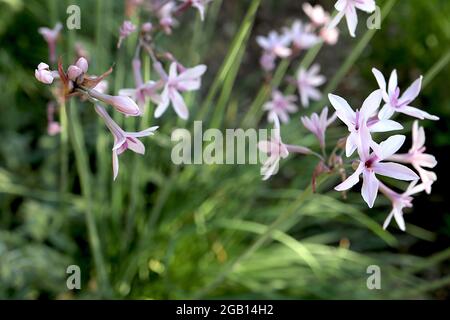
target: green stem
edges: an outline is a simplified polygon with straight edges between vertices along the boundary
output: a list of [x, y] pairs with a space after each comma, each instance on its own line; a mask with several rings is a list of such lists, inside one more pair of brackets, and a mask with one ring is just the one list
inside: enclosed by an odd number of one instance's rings
[[66, 105], [64, 101], [59, 108], [59, 114], [61, 130], [60, 135], [60, 159], [61, 163], [60, 170], [60, 188], [61, 200], [60, 207], [63, 212], [66, 212], [66, 207], [64, 197], [67, 193], [68, 179], [68, 155], [69, 151], [68, 142], [69, 137], [68, 136], [68, 126]]
[[89, 167], [88, 156], [85, 147], [85, 142], [84, 137], [75, 103], [72, 101], [68, 111], [70, 120], [69, 128], [71, 141], [75, 156], [76, 164], [81, 186], [83, 198], [86, 203], [85, 210], [89, 241], [91, 249], [93, 254], [95, 266], [98, 275], [100, 291], [104, 297], [110, 297], [110, 287], [105, 265], [101, 249], [101, 245], [99, 237], [96, 223], [92, 207], [92, 180]]
[[444, 55], [437, 61], [425, 75], [422, 84], [422, 89], [428, 85], [441, 70], [445, 68], [450, 61], [450, 49], [448, 49]]

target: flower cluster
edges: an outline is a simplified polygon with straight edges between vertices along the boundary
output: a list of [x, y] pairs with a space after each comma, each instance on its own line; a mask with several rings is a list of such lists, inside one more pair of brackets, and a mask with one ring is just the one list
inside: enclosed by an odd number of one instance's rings
[[[80, 44], [76, 46], [75, 50], [79, 58], [65, 69], [60, 58], [55, 71], [47, 63], [40, 63], [35, 71], [35, 76], [38, 81], [47, 85], [54, 84], [57, 79], [58, 84], [55, 96], [57, 101], [62, 101], [70, 97], [77, 96], [84, 100], [90, 100], [94, 105], [95, 111], [104, 121], [114, 138], [114, 144], [112, 151], [113, 177], [117, 179], [119, 168], [118, 156], [128, 149], [140, 154], [146, 152], [143, 144], [138, 138], [153, 135], [158, 127], [154, 126], [139, 132], [126, 132], [112, 119], [102, 104], [111, 106], [114, 110], [123, 114], [128, 117], [138, 117], [144, 115], [151, 101], [156, 105], [154, 113], [155, 118], [161, 117], [171, 104], [178, 117], [187, 120], [190, 112], [182, 96], [183, 92], [199, 90], [201, 86], [201, 78], [207, 69], [205, 65], [199, 65], [192, 68], [186, 68], [169, 52], [157, 50], [154, 40], [160, 32], [171, 34], [173, 28], [177, 23], [174, 17], [193, 7], [199, 11], [202, 20], [204, 19], [205, 7], [211, 0], [181, 0], [179, 1], [150, 1], [151, 13], [150, 21], [145, 22], [139, 27], [127, 20], [120, 26], [117, 47], [120, 48], [126, 39], [134, 33], [139, 32], [134, 58], [131, 63], [135, 84], [135, 88], [125, 88], [118, 91], [118, 95], [107, 95], [107, 83], [105, 79], [112, 71], [112, 67], [100, 76], [88, 74], [89, 64], [87, 54]], [[63, 25], [59, 24], [53, 29], [39, 28], [48, 44], [51, 64], [56, 60], [56, 42]], [[150, 57], [158, 79], [144, 81], [141, 70], [141, 55], [142, 51]], [[48, 107], [48, 133], [52, 135], [57, 134], [61, 129], [59, 125], [53, 118], [56, 110], [54, 102]], [[139, 6], [145, 6], [144, 1], [127, 1], [127, 14], [131, 14], [136, 11]], [[163, 59], [166, 63], [168, 71], [164, 68]]]
[[[401, 230], [405, 230], [405, 224], [403, 218], [403, 209], [412, 207], [413, 195], [423, 191], [429, 194], [433, 183], [437, 178], [436, 174], [428, 169], [435, 167], [437, 163], [435, 157], [425, 152], [425, 135], [424, 128], [419, 126], [418, 120], [414, 121], [412, 129], [412, 145], [407, 153], [397, 153], [403, 145], [406, 139], [404, 135], [396, 134], [379, 143], [372, 138], [375, 133], [388, 132], [404, 129], [400, 123], [392, 119], [395, 113], [402, 113], [420, 119], [438, 120], [439, 118], [420, 109], [409, 105], [420, 93], [422, 76], [416, 80], [401, 96], [397, 81], [396, 70], [393, 71], [387, 87], [380, 70], [372, 69], [380, 88], [374, 91], [365, 99], [360, 108], [352, 108], [344, 98], [333, 94], [328, 95], [329, 100], [336, 113], [328, 119], [328, 107], [324, 108], [320, 115], [313, 113], [311, 117], [302, 117], [301, 121], [306, 128], [317, 137], [322, 151], [322, 156], [304, 147], [300, 153], [318, 156], [320, 161], [317, 167], [323, 172], [337, 169], [342, 174], [342, 182], [336, 186], [335, 190], [344, 192], [354, 187], [359, 181], [361, 176], [363, 181], [361, 191], [362, 197], [369, 207], [373, 207], [379, 191], [387, 197], [392, 203], [392, 210], [384, 224], [386, 228], [393, 216]], [[264, 180], [276, 172], [273, 166], [278, 166], [279, 160], [287, 157], [290, 149], [280, 140], [278, 116], [288, 117], [272, 106], [271, 118], [279, 135], [270, 142], [264, 141], [259, 145], [260, 150], [269, 154], [269, 158], [263, 166]], [[338, 117], [346, 126], [349, 133], [345, 138], [345, 144], [339, 140], [327, 162], [325, 160], [325, 135], [327, 127]], [[393, 190], [380, 180], [379, 176], [412, 182], [405, 192], [399, 193]], [[350, 176], [346, 177], [345, 172], [345, 162], [336, 151], [341, 148], [355, 170]], [[278, 92], [275, 101], [282, 101], [279, 105], [284, 105], [288, 103], [286, 99], [281, 100]], [[409, 163], [417, 172], [404, 165]], [[316, 176], [316, 171], [313, 176], [313, 181]]]
[[[371, 93], [363, 102], [360, 108], [352, 108], [345, 99], [334, 94], [328, 94], [329, 101], [335, 110], [334, 114], [328, 117], [328, 107], [323, 107], [321, 114], [313, 113], [310, 117], [304, 116], [300, 118], [303, 126], [317, 138], [321, 150], [321, 154], [301, 146], [286, 145], [282, 142], [280, 123], [287, 124], [292, 114], [298, 110], [295, 96], [285, 95], [277, 88], [272, 89], [272, 99], [264, 104], [263, 109], [268, 112], [268, 121], [274, 123], [275, 135], [270, 141], [263, 141], [258, 145], [260, 150], [270, 156], [263, 164], [262, 171], [264, 181], [276, 173], [281, 159], [286, 158], [292, 149], [304, 155], [312, 155], [320, 159], [312, 175], [312, 184], [314, 190], [316, 178], [322, 173], [335, 171], [340, 174], [342, 182], [334, 188], [346, 195], [346, 191], [354, 187], [362, 177], [361, 196], [371, 209], [380, 191], [392, 202], [392, 210], [385, 222], [384, 227], [394, 218], [401, 230], [405, 230], [403, 215], [403, 208], [412, 207], [413, 195], [423, 191], [429, 194], [433, 183], [437, 178], [436, 174], [429, 170], [437, 165], [435, 157], [425, 152], [425, 132], [416, 119], [412, 128], [412, 145], [407, 153], [398, 153], [407, 138], [403, 135], [395, 134], [378, 143], [374, 138], [376, 133], [387, 133], [403, 129], [403, 125], [393, 118], [398, 114], [403, 114], [422, 120], [438, 120], [438, 117], [411, 105], [420, 93], [422, 82], [422, 75], [417, 79], [402, 93], [398, 85], [397, 71], [393, 70], [388, 80], [374, 67], [372, 71], [379, 88]], [[333, 18], [319, 6], [314, 7], [307, 3], [302, 7], [311, 21], [308, 25], [296, 20], [291, 28], [285, 28], [283, 33], [270, 32], [268, 37], [258, 37], [257, 41], [264, 51], [260, 62], [266, 72], [274, 70], [277, 58], [292, 58], [297, 53], [322, 41], [330, 43], [330, 38], [323, 35], [333, 31], [336, 41], [338, 33], [336, 26], [345, 15], [351, 37], [355, 35], [357, 20], [356, 9], [370, 13], [376, 10], [375, 0], [338, 0], [335, 6], [338, 14]], [[302, 106], [308, 107], [311, 100], [317, 101], [322, 99], [322, 95], [318, 88], [327, 80], [320, 73], [320, 65], [314, 64], [308, 69], [300, 67], [297, 72], [296, 79], [289, 79], [291, 85], [296, 85]], [[326, 152], [326, 130], [338, 117], [347, 127], [348, 135], [338, 140], [330, 155]], [[380, 180], [380, 176], [411, 182], [406, 191], [400, 193], [393, 190]], [[350, 163], [355, 171], [347, 178], [346, 167]], [[348, 160], [343, 159], [344, 153]], [[408, 163], [415, 171], [408, 167]]]
[[339, 32], [337, 28], [330, 28], [327, 26], [330, 20], [330, 16], [320, 5], [312, 6], [308, 3], [303, 4], [303, 10], [310, 20], [310, 23], [305, 23], [300, 20], [295, 20], [290, 27], [285, 27], [281, 33], [272, 30], [267, 37], [259, 36], [255, 39], [263, 51], [260, 62], [263, 69], [268, 72], [275, 68], [277, 58], [289, 58], [298, 54], [302, 51], [308, 49], [322, 41], [333, 46], [338, 41]]
[[370, 13], [375, 12], [376, 8], [375, 0], [338, 0], [335, 5], [335, 9], [339, 12], [338, 13], [329, 24], [328, 28], [331, 29], [335, 28], [336, 26], [342, 19], [345, 16], [349, 32], [352, 37], [355, 37], [355, 33], [358, 22], [357, 12], [355, 11], [358, 9]]

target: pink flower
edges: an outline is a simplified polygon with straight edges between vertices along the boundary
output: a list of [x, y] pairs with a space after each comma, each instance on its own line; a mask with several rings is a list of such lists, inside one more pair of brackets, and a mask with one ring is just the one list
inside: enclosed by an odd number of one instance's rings
[[296, 20], [293, 24], [290, 29], [285, 29], [285, 35], [290, 38], [294, 46], [298, 49], [307, 49], [313, 46], [319, 42], [320, 38], [314, 34], [310, 29], [299, 20]]
[[130, 97], [124, 96], [113, 96], [106, 94], [101, 93], [93, 89], [88, 92], [91, 97], [101, 101], [114, 107], [117, 111], [122, 113], [128, 116], [140, 116], [141, 112], [138, 106]]
[[317, 113], [313, 113], [311, 117], [309, 118], [305, 116], [301, 118], [303, 125], [311, 132], [316, 136], [319, 141], [321, 148], [325, 148], [325, 136], [326, 130], [329, 125], [334, 122], [337, 116], [335, 112], [329, 119], [328, 116], [328, 107], [326, 107], [321, 111], [320, 117]]
[[390, 222], [393, 216], [402, 232], [406, 230], [405, 224], [403, 216], [403, 208], [411, 208], [413, 199], [412, 195], [419, 193], [427, 189], [428, 185], [425, 183], [419, 184], [421, 185], [416, 185], [418, 180], [414, 180], [416, 181], [411, 182], [407, 189], [404, 193], [400, 194], [392, 190], [380, 182], [379, 186], [380, 190], [385, 196], [389, 198], [392, 204], [392, 209], [390, 213], [383, 224], [383, 228], [386, 229]]
[[267, 180], [271, 176], [277, 173], [279, 167], [279, 163], [280, 159], [284, 159], [288, 156], [290, 152], [302, 154], [311, 154], [311, 150], [305, 147], [285, 144], [282, 142], [280, 132], [280, 124], [276, 114], [273, 119], [274, 123], [274, 128], [272, 132], [271, 140], [258, 142], [258, 148], [261, 152], [265, 153], [269, 156], [263, 164], [261, 169], [261, 173], [264, 177], [263, 176], [263, 180]]
[[336, 28], [322, 27], [319, 33], [319, 34], [323, 41], [328, 44], [330, 45], [334, 45], [337, 43], [339, 36], [339, 30]]
[[309, 18], [314, 26], [320, 26], [324, 25], [328, 23], [330, 19], [330, 17], [329, 13], [324, 10], [322, 6], [318, 5], [312, 6], [312, 5], [308, 3], [304, 3], [302, 7], [302, 8], [305, 13]]
[[127, 89], [122, 89], [117, 93], [121, 96], [127, 96], [136, 101], [142, 114], [144, 112], [144, 108], [146, 101], [147, 96], [152, 102], [157, 104], [161, 103], [161, 96], [156, 92], [161, 86], [159, 82], [158, 83], [153, 81], [149, 81], [141, 85], [134, 89], [131, 88]]
[[145, 154], [145, 147], [141, 141], [137, 138], [153, 135], [158, 128], [157, 126], [151, 127], [145, 130], [138, 132], [127, 132], [120, 128], [113, 120], [106, 111], [105, 109], [98, 105], [95, 105], [95, 109], [98, 114], [104, 119], [106, 125], [113, 135], [114, 139], [114, 145], [112, 149], [112, 153], [113, 173], [114, 180], [116, 179], [119, 171], [119, 163], [118, 156], [120, 155], [128, 149], [129, 149], [139, 154]]
[[274, 122], [274, 116], [278, 116], [282, 123], [287, 123], [289, 120], [289, 113], [295, 113], [298, 109], [294, 103], [297, 99], [294, 95], [284, 96], [279, 90], [274, 90], [272, 93], [272, 100], [264, 104], [263, 109], [269, 111], [268, 116], [268, 122]]
[[404, 127], [397, 122], [390, 120], [381, 120], [376, 116], [376, 112], [380, 105], [381, 101], [381, 90], [376, 90], [369, 95], [364, 101], [360, 110], [353, 111], [353, 110], [347, 102], [346, 100], [336, 95], [330, 94], [328, 95], [330, 102], [336, 111], [337, 117], [346, 124], [350, 133], [346, 142], [346, 156], [350, 157], [356, 149], [360, 140], [360, 131], [363, 126], [367, 126], [371, 132], [385, 132], [402, 129]]
[[123, 40], [129, 36], [134, 32], [135, 32], [137, 28], [136, 27], [131, 21], [124, 21], [122, 25], [119, 29], [119, 38], [117, 46], [117, 48], [120, 48], [121, 45]]
[[153, 26], [151, 22], [147, 22], [143, 24], [141, 28], [141, 31], [147, 33], [151, 32], [153, 28]]
[[199, 11], [202, 22], [204, 19], [205, 8], [208, 3], [212, 1], [213, 0], [181, 0], [185, 3], [187, 3], [194, 7]]
[[85, 74], [88, 70], [88, 64], [87, 60], [83, 57], [80, 57], [75, 64], [76, 65], [70, 65], [67, 70], [67, 75], [69, 79], [75, 82], [77, 81], [77, 80], [80, 76]]
[[352, 37], [355, 37], [355, 32], [358, 21], [356, 10], [357, 9], [370, 13], [374, 12], [376, 8], [375, 1], [373, 0], [338, 0], [335, 5], [335, 9], [339, 12], [333, 19], [330, 23], [329, 27], [334, 28], [341, 20], [345, 15], [349, 32]]
[[165, 112], [171, 102], [175, 111], [179, 117], [185, 120], [188, 118], [189, 113], [183, 98], [180, 93], [181, 92], [198, 90], [201, 85], [201, 77], [206, 71], [207, 67], [204, 65], [199, 65], [193, 68], [186, 69], [178, 74], [177, 67], [177, 63], [173, 62], [170, 66], [169, 74], [166, 80], [164, 88], [161, 94], [161, 101], [155, 111], [155, 117], [158, 118]]
[[420, 92], [422, 79], [422, 75], [412, 83], [400, 97], [400, 89], [397, 82], [397, 74], [396, 70], [393, 70], [389, 79], [388, 87], [386, 89], [386, 80], [380, 71], [374, 68], [373, 67], [372, 71], [381, 90], [382, 90], [383, 98], [385, 104], [380, 112], [379, 117], [383, 119], [388, 119], [396, 112], [402, 113], [421, 119], [439, 120], [439, 118], [424, 111], [408, 105], [418, 96]]
[[47, 131], [48, 135], [53, 136], [61, 132], [61, 128], [59, 123], [58, 122], [54, 120], [54, 115], [56, 110], [55, 103], [53, 102], [49, 102], [47, 106]]
[[56, 76], [57, 78], [57, 73], [53, 71], [50, 71], [49, 67], [46, 63], [41, 62], [35, 70], [35, 75], [36, 79], [42, 83], [47, 84], [52, 84], [53, 81]]
[[376, 177], [377, 174], [401, 180], [411, 181], [419, 178], [412, 170], [403, 165], [391, 162], [381, 162], [396, 153], [404, 142], [406, 136], [396, 135], [390, 137], [378, 146], [378, 152], [374, 152], [370, 153], [370, 134], [367, 126], [363, 124], [361, 131], [361, 137], [360, 146], [358, 150], [360, 161], [358, 166], [354, 173], [348, 177], [345, 181], [335, 187], [335, 190], [340, 191], [348, 190], [359, 182], [359, 176], [363, 174], [363, 183], [361, 193], [364, 200], [370, 208], [372, 208], [378, 193], [379, 181]]
[[287, 34], [280, 35], [275, 31], [271, 31], [267, 37], [259, 36], [256, 39], [257, 43], [262, 47], [265, 53], [282, 58], [286, 58], [291, 55], [292, 51], [289, 47], [291, 40], [290, 36], [286, 35]]
[[300, 68], [297, 75], [297, 83], [298, 89], [300, 96], [302, 105], [305, 107], [309, 106], [309, 100], [319, 100], [322, 96], [319, 90], [315, 88], [325, 83], [326, 79], [323, 75], [319, 75], [320, 67], [317, 63], [308, 70], [303, 69], [305, 68]]
[[44, 27], [39, 28], [38, 31], [44, 38], [48, 45], [49, 51], [49, 59], [51, 63], [55, 63], [56, 61], [56, 43], [59, 37], [60, 32], [63, 28], [62, 24], [58, 22], [53, 29], [51, 29]]
[[47, 130], [48, 135], [53, 136], [59, 134], [61, 131], [61, 127], [59, 123], [55, 121], [53, 121], [48, 123]]
[[426, 186], [425, 190], [427, 194], [431, 194], [431, 185], [437, 180], [437, 176], [434, 172], [423, 169], [422, 167], [433, 168], [437, 165], [437, 161], [433, 155], [425, 153], [426, 147], [424, 146], [425, 142], [425, 135], [424, 128], [418, 126], [418, 121], [416, 120], [413, 125], [412, 132], [412, 146], [409, 151], [405, 154], [400, 154], [392, 155], [388, 160], [404, 163], [409, 163], [416, 169], [419, 174], [423, 184]]
[[172, 30], [172, 27], [176, 25], [176, 21], [173, 17], [173, 14], [176, 7], [176, 3], [174, 1], [170, 1], [166, 3], [158, 10], [157, 14], [159, 18], [159, 21], [160, 25], [163, 29], [166, 34], [171, 34]]
[[260, 59], [260, 64], [264, 71], [270, 71], [274, 70], [275, 66], [275, 64], [276, 56], [270, 53], [264, 52], [263, 53]]

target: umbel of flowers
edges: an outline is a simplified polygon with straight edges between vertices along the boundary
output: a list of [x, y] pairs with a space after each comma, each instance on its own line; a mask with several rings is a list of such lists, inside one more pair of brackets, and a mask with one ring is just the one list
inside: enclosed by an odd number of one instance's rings
[[[156, 107], [154, 113], [155, 118], [161, 117], [170, 105], [180, 118], [187, 120], [189, 116], [189, 111], [183, 97], [183, 92], [198, 90], [201, 86], [201, 78], [207, 69], [205, 65], [201, 65], [190, 68], [183, 66], [171, 53], [156, 47], [154, 40], [157, 34], [163, 33], [167, 35], [172, 34], [172, 29], [178, 25], [176, 18], [190, 8], [197, 9], [203, 21], [207, 3], [213, 0], [156, 1], [152, 0], [144, 8], [144, 2], [127, 3], [127, 13], [132, 12], [139, 5], [150, 12], [149, 20], [139, 27], [134, 25], [131, 21], [124, 21], [119, 28], [118, 49], [132, 33], [139, 32], [138, 40], [131, 66], [135, 82], [135, 88], [126, 88], [119, 90], [117, 95], [107, 95], [107, 83], [104, 79], [112, 72], [112, 68], [99, 76], [88, 74], [89, 65], [87, 52], [78, 44], [75, 50], [79, 56], [76, 62], [64, 68], [62, 60], [58, 61], [57, 67], [54, 71], [48, 64], [41, 62], [35, 70], [35, 78], [42, 83], [50, 85], [58, 81], [56, 101], [76, 96], [82, 99], [91, 101], [97, 114], [104, 120], [105, 124], [113, 136], [114, 140], [112, 151], [113, 179], [117, 178], [119, 171], [119, 165], [118, 156], [128, 149], [140, 154], [145, 153], [145, 147], [139, 139], [154, 134], [158, 127], [154, 126], [139, 132], [126, 132], [114, 121], [102, 105], [109, 105], [116, 111], [128, 117], [138, 117], [143, 115], [148, 101], [155, 103]], [[49, 60], [52, 65], [56, 59], [56, 46], [62, 26], [59, 22], [54, 29], [44, 28], [39, 29], [49, 46]], [[144, 82], [141, 71], [141, 53], [149, 55], [153, 63], [157, 78]], [[48, 133], [52, 135], [56, 134], [60, 131], [59, 123], [54, 120], [55, 108], [52, 102], [48, 108]]]
[[[372, 68], [378, 88], [368, 95], [361, 105], [352, 107], [344, 98], [334, 94], [329, 94], [328, 99], [335, 112], [328, 118], [328, 107], [323, 107], [321, 114], [313, 113], [310, 117], [302, 116], [301, 121], [304, 127], [316, 137], [322, 153], [318, 153], [308, 148], [283, 143], [280, 124], [286, 125], [299, 109], [296, 104], [298, 99], [292, 95], [284, 95], [279, 88], [272, 88], [271, 100], [265, 103], [263, 108], [267, 113], [267, 120], [274, 125], [276, 135], [269, 141], [261, 141], [258, 148], [269, 156], [261, 169], [264, 181], [276, 174], [280, 161], [293, 153], [318, 157], [318, 163], [312, 175], [313, 189], [318, 175], [335, 170], [340, 173], [342, 180], [334, 189], [344, 194], [362, 180], [361, 195], [368, 207], [372, 208], [380, 192], [392, 202], [392, 209], [383, 226], [387, 227], [393, 217], [401, 230], [405, 230], [406, 226], [403, 217], [403, 209], [412, 207], [413, 196], [423, 191], [430, 194], [432, 185], [438, 177], [430, 169], [436, 166], [437, 162], [434, 156], [426, 153], [424, 128], [419, 126], [418, 120], [438, 120], [438, 117], [412, 105], [421, 91], [422, 75], [403, 92], [398, 85], [397, 71], [393, 71], [387, 81], [379, 70]], [[275, 68], [278, 59], [293, 59], [304, 50], [322, 42], [332, 45], [336, 43], [339, 33], [337, 25], [345, 16], [350, 35], [354, 37], [357, 24], [357, 9], [370, 13], [375, 11], [375, 0], [338, 0], [335, 5], [337, 13], [333, 18], [320, 6], [303, 5], [303, 9], [309, 20], [308, 24], [296, 19], [290, 28], [284, 28], [283, 32], [271, 31], [267, 37], [258, 37], [257, 41], [263, 50], [260, 63], [265, 73], [270, 75]], [[319, 87], [327, 81], [320, 73], [320, 66], [314, 63], [309, 69], [299, 67], [295, 79], [287, 79], [297, 87], [301, 105], [306, 108], [311, 102], [323, 99]], [[412, 128], [412, 142], [408, 153], [398, 153], [407, 138], [403, 135], [393, 134], [383, 141], [376, 140], [377, 133], [391, 133], [404, 128], [400, 121], [394, 120], [394, 116], [400, 114], [416, 118]], [[338, 140], [330, 156], [326, 151], [326, 130], [338, 117], [347, 128], [348, 134]], [[411, 182], [405, 191], [396, 191], [380, 180], [381, 176]], [[347, 177], [348, 166], [353, 167], [354, 171]]]

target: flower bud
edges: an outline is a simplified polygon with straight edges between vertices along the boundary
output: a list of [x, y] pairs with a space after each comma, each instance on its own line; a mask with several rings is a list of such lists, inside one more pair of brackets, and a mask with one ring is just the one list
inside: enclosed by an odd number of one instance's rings
[[154, 28], [153, 27], [152, 23], [148, 22], [146, 23], [144, 23], [141, 28], [142, 32], [149, 33], [147, 32], [152, 32], [150, 31]]
[[82, 69], [77, 66], [73, 65], [72, 65], [70, 66], [69, 67], [67, 73], [69, 79], [73, 81], [77, 81], [75, 80], [83, 73]]
[[95, 90], [91, 90], [89, 93], [92, 97], [110, 105], [114, 107], [118, 111], [128, 116], [140, 116], [141, 114], [140, 110], [138, 106], [131, 98], [124, 96], [113, 96], [101, 93]]
[[53, 82], [54, 78], [53, 74], [52, 73], [49, 69], [49, 67], [48, 65], [44, 63], [40, 63], [37, 69], [35, 69], [35, 76], [37, 80], [45, 84], [50, 84]]
[[82, 70], [83, 73], [86, 73], [88, 70], [88, 62], [84, 57], [80, 57], [77, 61], [75, 65]]

